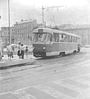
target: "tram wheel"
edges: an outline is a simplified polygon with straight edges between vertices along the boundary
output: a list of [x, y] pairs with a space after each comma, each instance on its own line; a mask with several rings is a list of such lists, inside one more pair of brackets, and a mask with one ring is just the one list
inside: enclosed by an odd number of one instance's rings
[[78, 51], [74, 50], [73, 53], [74, 54]]
[[65, 52], [60, 52], [59, 56], [65, 56]]
[[80, 52], [80, 48], [78, 48], [77, 50], [78, 54]]
[[43, 52], [42, 55], [42, 57], [46, 57], [46, 52]]

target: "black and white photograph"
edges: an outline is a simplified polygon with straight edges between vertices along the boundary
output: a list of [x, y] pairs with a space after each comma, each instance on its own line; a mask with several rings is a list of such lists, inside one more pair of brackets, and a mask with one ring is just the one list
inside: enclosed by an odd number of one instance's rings
[[90, 99], [90, 0], [0, 0], [0, 99]]

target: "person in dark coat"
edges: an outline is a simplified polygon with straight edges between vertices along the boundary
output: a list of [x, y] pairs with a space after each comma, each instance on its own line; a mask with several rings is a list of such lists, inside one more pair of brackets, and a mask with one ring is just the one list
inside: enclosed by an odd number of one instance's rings
[[20, 59], [24, 59], [24, 53], [23, 44], [20, 44], [19, 48], [18, 53], [17, 53]]
[[25, 50], [26, 58], [28, 58], [29, 50], [27, 45]]
[[19, 42], [18, 45], [18, 49], [17, 54], [19, 57], [20, 59], [21, 53], [21, 42]]
[[24, 51], [23, 44], [21, 44], [21, 47], [19, 51], [18, 52], [20, 58], [23, 59], [24, 59]]

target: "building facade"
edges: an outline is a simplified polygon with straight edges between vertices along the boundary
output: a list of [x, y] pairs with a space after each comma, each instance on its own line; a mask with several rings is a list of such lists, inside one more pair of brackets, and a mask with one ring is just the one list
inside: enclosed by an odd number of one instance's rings
[[[1, 37], [3, 42], [7, 45], [9, 42], [9, 38], [11, 39], [11, 43], [18, 43], [19, 41], [23, 43], [24, 44], [29, 45], [31, 43], [32, 39], [32, 33], [33, 29], [37, 28], [39, 25], [38, 25], [36, 20], [24, 21], [26, 20], [20, 20], [22, 21], [15, 24], [14, 25], [13, 27], [10, 27], [10, 36], [9, 33], [8, 29], [9, 31], [8, 27], [1, 27], [0, 36]], [[66, 25], [68, 26], [65, 26], [61, 27], [63, 26], [58, 26], [58, 27], [60, 30], [68, 32], [79, 35], [81, 38], [81, 44], [84, 45], [90, 45], [90, 25], [84, 25], [86, 26], [79, 25], [81, 26], [76, 26], [68, 25], [70, 26]]]
[[9, 38], [11, 42], [10, 43], [13, 43], [13, 38], [12, 40], [14, 32], [14, 27], [10, 27], [10, 35], [9, 32], [9, 27], [1, 27], [0, 36], [2, 39], [2, 41], [6, 44], [4, 45], [8, 45], [9, 44]]
[[88, 25], [84, 26], [80, 25], [82, 26], [76, 26], [72, 27], [60, 28], [59, 26], [60, 30], [69, 32], [75, 34], [79, 35], [81, 38], [81, 44], [84, 45], [90, 45], [90, 26], [86, 26]]
[[20, 20], [22, 21], [17, 23], [17, 21], [15, 25], [14, 23], [14, 32], [12, 38], [13, 36], [13, 39], [14, 43], [18, 43], [19, 41], [22, 42], [22, 43], [27, 45], [31, 43], [32, 39], [32, 33], [33, 29], [37, 27], [37, 21], [35, 20], [26, 21], [24, 20]]
[[10, 43], [18, 43], [19, 41], [22, 42], [22, 43], [27, 45], [31, 43], [32, 39], [32, 33], [33, 29], [37, 27], [37, 21], [35, 20], [25, 21], [27, 20], [21, 20], [21, 22], [16, 22], [16, 25], [15, 23], [13, 27], [10, 27], [10, 34], [9, 31], [9, 27], [1, 27], [0, 36], [5, 44], [6, 45], [10, 44], [9, 43], [10, 40]]

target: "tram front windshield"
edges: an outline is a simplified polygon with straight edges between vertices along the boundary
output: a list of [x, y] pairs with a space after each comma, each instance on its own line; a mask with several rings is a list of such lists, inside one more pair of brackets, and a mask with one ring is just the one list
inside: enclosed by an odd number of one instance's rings
[[33, 41], [36, 42], [45, 42], [50, 41], [50, 36], [49, 35], [51, 34], [45, 33], [34, 33], [33, 37]]

